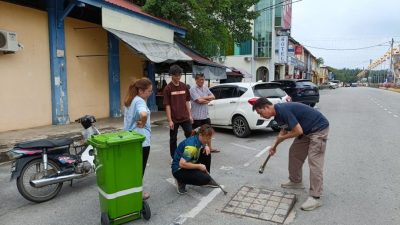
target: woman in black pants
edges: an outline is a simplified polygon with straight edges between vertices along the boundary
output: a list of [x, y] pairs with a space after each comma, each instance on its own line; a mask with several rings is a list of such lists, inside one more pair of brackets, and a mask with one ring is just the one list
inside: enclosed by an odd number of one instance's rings
[[175, 152], [171, 168], [172, 168], [172, 173], [176, 180], [177, 186], [177, 190], [179, 194], [186, 194], [186, 184], [201, 186], [205, 185], [211, 187], [218, 187], [216, 183], [211, 180], [210, 174], [211, 158], [210, 149], [208, 145], [214, 133], [213, 129], [210, 125], [206, 124], [200, 127], [198, 131], [192, 136], [186, 139], [179, 144]]

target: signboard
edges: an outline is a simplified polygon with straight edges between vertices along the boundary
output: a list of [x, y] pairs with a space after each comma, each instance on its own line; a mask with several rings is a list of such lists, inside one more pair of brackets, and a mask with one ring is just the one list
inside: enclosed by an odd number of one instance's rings
[[277, 40], [277, 45], [278, 49], [277, 53], [278, 53], [276, 62], [279, 63], [286, 64], [288, 61], [288, 36], [278, 36], [276, 40]]
[[303, 51], [303, 47], [300, 45], [296, 45], [295, 48], [295, 55], [302, 55]]
[[294, 57], [295, 56], [294, 51], [294, 46], [291, 44], [289, 44], [288, 47], [288, 57]]
[[285, 29], [289, 29], [291, 28], [292, 12], [292, 0], [286, 0], [288, 1], [284, 1], [284, 2], [282, 10], [282, 21], [283, 19], [282, 28]]

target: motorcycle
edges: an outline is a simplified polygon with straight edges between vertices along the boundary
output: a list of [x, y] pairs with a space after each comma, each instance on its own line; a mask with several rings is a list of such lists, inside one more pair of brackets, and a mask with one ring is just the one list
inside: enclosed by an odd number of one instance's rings
[[[16, 143], [12, 149], [6, 153], [13, 161], [11, 167], [11, 181], [15, 179], [19, 193], [25, 198], [30, 201], [39, 203], [47, 201], [57, 196], [63, 186], [63, 182], [70, 181], [72, 186], [73, 179], [79, 179], [87, 176], [95, 171], [93, 146], [74, 143], [73, 138], [63, 138], [61, 139], [43, 139], [25, 142]], [[81, 124], [83, 127], [82, 133], [84, 142], [93, 135], [100, 133], [94, 124], [96, 120], [94, 116], [86, 115], [74, 121]], [[70, 152], [73, 148], [75, 155]]]

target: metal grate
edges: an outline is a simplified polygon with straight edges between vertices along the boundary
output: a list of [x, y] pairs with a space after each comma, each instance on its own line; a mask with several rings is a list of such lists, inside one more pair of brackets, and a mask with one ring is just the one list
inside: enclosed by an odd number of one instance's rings
[[242, 186], [239, 190], [227, 204], [222, 211], [223, 212], [264, 220], [279, 223], [283, 223], [296, 202], [296, 196], [295, 194], [276, 191], [265, 189], [246, 186]]

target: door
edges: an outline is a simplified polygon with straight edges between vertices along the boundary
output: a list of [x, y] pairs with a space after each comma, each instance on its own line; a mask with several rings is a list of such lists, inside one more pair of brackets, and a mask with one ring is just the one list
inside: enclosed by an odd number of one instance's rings
[[239, 100], [238, 91], [238, 87], [233, 85], [228, 85], [230, 86], [222, 86], [218, 87], [219, 91], [218, 96], [214, 96], [217, 98], [211, 102], [213, 109], [213, 116], [212, 123], [218, 125], [227, 125], [231, 124], [231, 118], [234, 111], [235, 111], [238, 104], [238, 98]]

